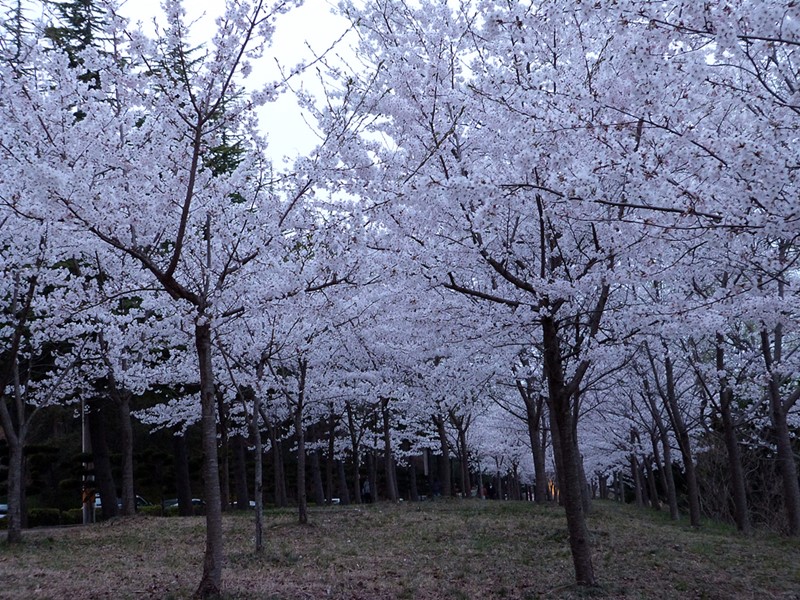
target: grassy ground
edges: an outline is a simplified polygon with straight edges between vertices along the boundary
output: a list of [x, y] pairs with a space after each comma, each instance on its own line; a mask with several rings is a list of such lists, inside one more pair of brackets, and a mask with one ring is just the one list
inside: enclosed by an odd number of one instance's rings
[[[589, 591], [574, 587], [564, 514], [558, 507], [509, 502], [457, 501], [416, 504], [355, 506], [311, 509], [309, 526], [298, 526], [293, 511], [271, 511], [266, 514], [266, 549], [262, 556], [253, 554], [252, 516], [238, 515], [225, 516], [226, 564], [223, 577], [225, 598], [230, 600], [259, 599], [373, 599], [697, 598], [722, 599], [800, 598], [800, 543], [773, 536], [740, 537], [728, 528], [711, 524], [696, 532], [683, 523], [671, 523], [662, 515], [605, 502], [595, 502], [590, 520], [595, 568], [601, 586]], [[134, 517], [86, 527], [27, 531], [24, 544], [12, 547], [0, 541], [0, 598], [18, 599], [39, 598], [186, 598], [192, 593], [200, 577], [204, 538], [204, 518]]]

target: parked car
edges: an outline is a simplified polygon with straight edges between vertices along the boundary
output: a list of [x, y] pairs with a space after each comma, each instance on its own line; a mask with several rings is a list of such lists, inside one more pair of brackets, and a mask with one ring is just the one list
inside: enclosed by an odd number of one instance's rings
[[6, 504], [0, 504], [0, 520], [6, 518], [8, 510], [8, 505]]
[[[166, 509], [172, 507], [177, 507], [179, 503], [178, 498], [170, 498], [172, 499], [167, 499], [163, 501], [163, 507]], [[191, 501], [192, 505], [200, 507], [205, 506], [204, 500], [197, 498], [192, 498]]]
[[[152, 506], [153, 504], [142, 497], [143, 496], [136, 495], [136, 509], [147, 506]], [[102, 509], [102, 503], [101, 498], [98, 494], [95, 498], [95, 510]], [[122, 500], [118, 498], [117, 501], [118, 508], [122, 509]]]

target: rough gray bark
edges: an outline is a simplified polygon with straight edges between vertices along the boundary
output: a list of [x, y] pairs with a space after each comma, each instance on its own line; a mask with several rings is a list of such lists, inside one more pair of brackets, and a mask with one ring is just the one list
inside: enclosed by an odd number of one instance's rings
[[201, 581], [194, 595], [195, 598], [213, 598], [220, 596], [221, 588], [223, 556], [222, 509], [221, 502], [219, 468], [217, 457], [217, 418], [211, 348], [211, 332], [209, 324], [201, 318], [195, 328], [195, 340], [199, 363], [201, 407], [204, 488], [206, 507], [206, 544]]
[[557, 324], [550, 318], [546, 317], [542, 319], [543, 347], [543, 366], [548, 385], [548, 406], [556, 429], [553, 433], [553, 439], [558, 438], [559, 452], [555, 453], [557, 466], [560, 492], [564, 504], [569, 534], [569, 540], [576, 580], [579, 585], [592, 586], [596, 584], [592, 561], [590, 544], [583, 503], [581, 487], [583, 483], [581, 460], [575, 435], [576, 427], [572, 402], [582, 375], [588, 368], [588, 363], [581, 365], [570, 383], [565, 382], [563, 359]]

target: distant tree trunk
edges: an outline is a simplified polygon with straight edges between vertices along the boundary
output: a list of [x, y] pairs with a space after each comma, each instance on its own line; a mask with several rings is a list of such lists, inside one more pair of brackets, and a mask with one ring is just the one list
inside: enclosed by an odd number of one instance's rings
[[180, 516], [192, 516], [194, 511], [192, 501], [187, 443], [185, 435], [176, 433], [173, 437], [173, 447], [178, 503], [178, 511]]
[[650, 505], [655, 511], [660, 511], [661, 507], [660, 500], [658, 495], [654, 473], [652, 466], [646, 467], [647, 463], [643, 463], [642, 468], [644, 472], [646, 483], [647, 481], [647, 489]]
[[246, 441], [239, 433], [232, 438], [232, 448], [234, 459], [234, 477], [237, 501], [236, 506], [237, 510], [249, 510], [249, 492], [247, 478], [247, 446]]
[[374, 449], [370, 449], [367, 453], [367, 478], [370, 484], [371, 500], [373, 502], [377, 502], [379, 498], [377, 482], [377, 462]]
[[666, 389], [666, 397], [669, 415], [676, 435], [683, 460], [686, 475], [689, 500], [690, 516], [690, 524], [694, 527], [700, 527], [701, 521], [699, 494], [699, 489], [689, 433], [682, 416], [675, 391], [673, 367], [671, 359], [668, 355], [665, 359]]
[[439, 441], [440, 451], [438, 474], [441, 486], [441, 492], [443, 497], [448, 497], [452, 496], [452, 489], [450, 463], [450, 446], [447, 439], [444, 417], [435, 414], [432, 418], [436, 427]]
[[413, 502], [419, 502], [419, 496], [417, 484], [417, 471], [415, 462], [414, 457], [409, 457], [409, 471], [410, 487], [409, 491], [410, 495], [410, 500]]
[[211, 346], [211, 337], [210, 324], [200, 317], [195, 328], [195, 339], [199, 362], [202, 420], [203, 473], [206, 508], [206, 547], [201, 581], [194, 595], [197, 598], [211, 598], [220, 596], [223, 555], [223, 543], [219, 469], [217, 458], [217, 421]]
[[629, 461], [630, 463], [631, 475], [633, 483], [635, 502], [638, 508], [643, 506], [642, 486], [639, 469], [638, 460], [635, 454], [631, 453]]
[[357, 427], [355, 421], [354, 413], [352, 405], [346, 401], [346, 410], [348, 421], [348, 429], [350, 438], [353, 467], [353, 499], [356, 504], [361, 504], [362, 500], [361, 495], [361, 483], [360, 470], [361, 466], [360, 445], [360, 439], [357, 433]]
[[624, 487], [620, 471], [616, 471], [614, 475], [614, 483], [616, 499], [618, 502], [625, 503]]
[[748, 535], [752, 533], [752, 529], [747, 502], [746, 486], [737, 434], [731, 409], [731, 389], [721, 391], [720, 408], [722, 420], [724, 437], [727, 452], [729, 473], [731, 478], [732, 492], [734, 503], [734, 515], [737, 528], [740, 532]]
[[325, 506], [325, 494], [322, 479], [321, 468], [320, 451], [316, 449], [311, 452], [310, 456], [311, 460], [312, 480], [314, 491], [315, 501], [318, 506]]
[[651, 445], [653, 452], [653, 461], [654, 465], [649, 474], [649, 478], [652, 482], [651, 497], [653, 501], [653, 506], [654, 510], [661, 510], [661, 499], [657, 489], [656, 478], [658, 477], [663, 488], [665, 489], [665, 481], [664, 470], [660, 455], [657, 431], [654, 429], [650, 430]]
[[134, 461], [133, 430], [131, 414], [131, 394], [123, 389], [116, 393], [119, 412], [121, 439], [122, 461], [121, 469], [122, 479], [121, 495], [123, 515], [133, 515], [136, 510], [136, 500], [134, 484]]
[[108, 400], [101, 398], [93, 398], [87, 402], [89, 426], [95, 475], [95, 481], [99, 491], [102, 505], [103, 518], [117, 517], [118, 513], [116, 485], [114, 481], [106, 435], [106, 420], [110, 404]]
[[266, 415], [262, 410], [261, 415], [269, 431], [273, 465], [274, 496], [275, 506], [282, 508], [288, 506], [288, 502], [285, 479], [282, 446], [277, 427], [271, 420], [267, 419]]
[[[381, 398], [381, 404], [383, 427], [384, 455], [384, 467], [386, 479], [386, 491], [388, 499], [393, 502], [397, 502], [399, 497], [394, 469], [394, 460], [391, 439], [391, 427], [390, 412], [388, 406], [389, 398]], [[373, 487], [373, 493], [378, 491]]]
[[7, 435], [6, 440], [8, 444], [9, 456], [7, 487], [8, 498], [7, 527], [7, 543], [22, 543], [22, 495], [24, 466], [23, 449], [18, 434]]
[[261, 398], [257, 390], [253, 400], [253, 410], [248, 423], [250, 436], [254, 445], [254, 489], [255, 511], [255, 553], [263, 553], [263, 500], [264, 496], [263, 491], [263, 446], [260, 426], [259, 422], [261, 411]]
[[656, 404], [656, 400], [653, 394], [647, 379], [645, 378], [643, 382], [646, 400], [647, 400], [650, 412], [656, 426], [664, 457], [663, 464], [663, 473], [671, 520], [678, 520], [680, 517], [673, 471], [672, 454], [672, 448], [668, 430], [664, 423], [661, 414]]
[[230, 448], [228, 424], [228, 411], [222, 394], [217, 394], [218, 412], [219, 452], [220, 472], [218, 476], [220, 479], [221, 508], [224, 513], [231, 507], [230, 478]]
[[600, 499], [604, 500], [608, 500], [609, 495], [608, 492], [608, 483], [606, 474], [601, 474], [598, 479], [599, 483], [599, 493]]
[[[527, 390], [519, 389], [526, 407], [528, 433], [531, 446], [534, 468], [534, 499], [537, 504], [542, 504], [546, 502], [547, 488], [546, 461], [546, 455], [543, 442], [543, 422], [545, 399], [541, 394], [532, 394]], [[518, 389], [522, 387], [522, 382], [517, 382]]]
[[294, 426], [297, 439], [297, 488], [298, 520], [301, 525], [307, 524], [308, 520], [306, 480], [306, 463], [305, 432], [303, 422], [303, 413], [305, 394], [305, 387], [307, 367], [307, 362], [302, 359], [299, 362], [299, 380], [298, 390], [294, 415]]
[[472, 419], [471, 415], [459, 415], [452, 408], [448, 412], [450, 422], [456, 431], [456, 451], [459, 463], [460, 479], [462, 491], [465, 497], [469, 497], [472, 485], [470, 475], [469, 460], [467, 440], [467, 432], [471, 423]]
[[765, 366], [769, 376], [767, 391], [769, 410], [774, 439], [777, 449], [777, 462], [782, 483], [784, 504], [788, 525], [788, 534], [793, 537], [800, 535], [800, 485], [788, 422], [788, 414], [800, 397], [800, 387], [796, 383], [790, 395], [784, 400], [781, 395], [782, 382], [780, 373], [775, 368], [776, 363], [780, 364], [782, 357], [782, 346], [783, 336], [782, 327], [779, 323], [773, 330], [771, 341], [769, 332], [763, 328], [761, 332], [761, 348]]
[[351, 501], [348, 486], [344, 462], [341, 460], [336, 460], [336, 464], [338, 472], [339, 483], [338, 484], [338, 492], [341, 505], [349, 505]]
[[328, 443], [326, 459], [326, 501], [328, 505], [332, 504], [332, 499], [334, 496], [334, 472], [336, 460], [335, 455], [335, 433], [337, 420], [334, 416], [332, 407], [331, 406], [327, 440]]

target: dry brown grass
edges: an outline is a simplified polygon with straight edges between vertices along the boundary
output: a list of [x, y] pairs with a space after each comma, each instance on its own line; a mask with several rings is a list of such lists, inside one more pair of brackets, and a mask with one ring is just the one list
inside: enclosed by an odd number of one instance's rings
[[[800, 542], [765, 535], [743, 538], [725, 527], [710, 525], [697, 532], [652, 513], [610, 503], [596, 503], [590, 521], [596, 570], [601, 586], [588, 591], [574, 587], [563, 512], [558, 507], [506, 502], [464, 501], [415, 504], [336, 507], [310, 510], [311, 525], [300, 527], [291, 511], [271, 511], [266, 514], [266, 551], [258, 557], [252, 550], [252, 518], [236, 514], [225, 517], [226, 555], [224, 589], [225, 599], [406, 599], [663, 598], [800, 598]], [[203, 518], [138, 517], [85, 527], [28, 531], [24, 544], [12, 547], [0, 542], [0, 597], [16, 600], [32, 598], [187, 598], [199, 580], [204, 538]]]

